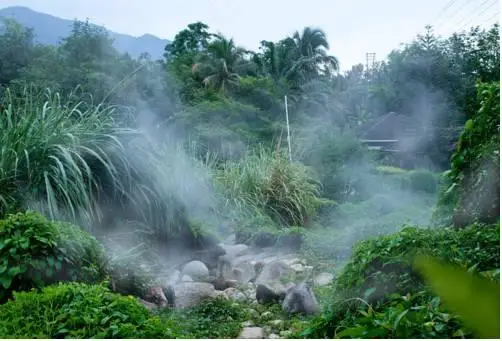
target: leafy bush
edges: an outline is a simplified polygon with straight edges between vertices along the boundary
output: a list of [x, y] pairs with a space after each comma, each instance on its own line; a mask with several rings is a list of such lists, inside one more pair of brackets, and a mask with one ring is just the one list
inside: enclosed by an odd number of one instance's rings
[[396, 337], [400, 338], [469, 336], [470, 332], [462, 327], [456, 315], [444, 309], [439, 298], [432, 294], [412, 267], [412, 257], [416, 254], [427, 254], [446, 262], [457, 264], [470, 272], [475, 271], [489, 278], [498, 279], [500, 256], [500, 225], [483, 226], [475, 225], [461, 231], [449, 229], [423, 229], [408, 227], [393, 235], [380, 237], [362, 242], [356, 245], [352, 258], [336, 281], [333, 306], [304, 333], [312, 337], [334, 336], [343, 337]]
[[378, 173], [386, 175], [405, 174], [409, 171], [401, 168], [390, 166], [377, 166], [375, 169]]
[[428, 171], [422, 170], [415, 170], [410, 172], [409, 172], [408, 176], [409, 180], [409, 185], [411, 190], [417, 192], [422, 192], [435, 194], [438, 186], [438, 180], [437, 176], [433, 173]]
[[[134, 221], [148, 227], [148, 233], [154, 232], [154, 238], [168, 238], [189, 228], [182, 198], [187, 192], [194, 193], [193, 188], [180, 188], [187, 184], [200, 185], [199, 177], [193, 178], [199, 169], [178, 145], [171, 148], [154, 143], [136, 128], [124, 128], [124, 124], [134, 127], [137, 123], [133, 117], [117, 107], [100, 104], [85, 103], [74, 93], [64, 97], [47, 89], [44, 93], [35, 87], [26, 86], [22, 95], [12, 96], [7, 90], [2, 102], [2, 113], [0, 117], [0, 144], [2, 148], [0, 155], [0, 216], [27, 208], [42, 212], [54, 220], [77, 221], [87, 229], [113, 227], [118, 220]], [[173, 172], [172, 176], [165, 178], [166, 167]], [[189, 176], [191, 181], [187, 181], [181, 176]]]
[[6, 90], [0, 122], [0, 144], [3, 148], [0, 154], [0, 215], [6, 213], [6, 207], [31, 201], [45, 200], [48, 213], [54, 218], [61, 210], [75, 213], [81, 207], [90, 214], [95, 213], [91, 188], [100, 186], [92, 170], [100, 166], [109, 171], [112, 178], [112, 186], [122, 187], [117, 173], [121, 163], [127, 163], [125, 158], [112, 160], [110, 151], [124, 149], [117, 136], [128, 133], [127, 130], [115, 128], [113, 119], [115, 108], [99, 106], [81, 112], [81, 104], [68, 100], [65, 104], [58, 95], [49, 92], [41, 94], [36, 88], [26, 87], [22, 98], [14, 98]]
[[365, 169], [369, 166], [367, 153], [356, 138], [349, 134], [343, 134], [334, 130], [330, 125], [326, 130], [320, 129], [317, 131], [305, 131], [301, 132], [299, 137], [295, 139], [295, 153], [297, 158], [313, 169], [319, 180], [322, 185], [322, 196], [337, 201], [343, 201], [357, 197], [361, 197], [365, 198], [365, 182], [360, 180], [368, 176]]
[[165, 324], [176, 329], [177, 338], [193, 338], [197, 339], [204, 338], [236, 338], [242, 328], [241, 323], [247, 319], [246, 311], [238, 304], [232, 301], [220, 298], [206, 300], [196, 307], [181, 311], [169, 310], [165, 310], [161, 313], [161, 317]]
[[11, 296], [12, 291], [28, 290], [32, 288], [40, 288], [47, 284], [62, 280], [74, 280], [92, 282], [103, 280], [107, 273], [106, 259], [103, 247], [96, 239], [76, 226], [64, 223], [51, 222], [41, 215], [33, 212], [8, 215], [5, 219], [0, 221], [0, 300], [4, 301]]
[[280, 224], [296, 226], [304, 226], [308, 218], [313, 217], [321, 206], [326, 202], [320, 198], [320, 186], [310, 170], [300, 163], [290, 161], [280, 152], [275, 153], [262, 148], [250, 153], [243, 159], [237, 162], [227, 162], [217, 177], [217, 181], [221, 186], [225, 196], [231, 201], [232, 205], [243, 211], [263, 211], [276, 222]]
[[[480, 109], [465, 123], [464, 129], [457, 143], [456, 149], [451, 158], [450, 170], [446, 174], [448, 187], [444, 186], [438, 201], [437, 219], [452, 217], [453, 223], [458, 227], [463, 227], [475, 221], [490, 223], [498, 221], [500, 210], [500, 183], [499, 179], [500, 159], [499, 151], [500, 143], [500, 82], [484, 84], [478, 84], [477, 98], [481, 105]], [[447, 224], [451, 222], [446, 219]], [[453, 207], [453, 212], [449, 211]]]
[[[341, 291], [357, 288], [358, 294], [363, 295], [365, 290], [372, 287], [371, 282], [380, 282], [376, 279], [381, 275], [402, 277], [396, 284], [396, 289], [387, 293], [397, 292], [405, 294], [407, 290], [411, 290], [417, 283], [410, 280], [411, 273], [400, 273], [396, 268], [407, 269], [411, 266], [410, 258], [415, 251], [437, 257], [441, 260], [461, 265], [466, 268], [480, 272], [492, 270], [498, 267], [500, 257], [499, 252], [499, 242], [500, 238], [498, 225], [485, 226], [481, 225], [475, 225], [469, 228], [459, 232], [449, 229], [424, 229], [407, 227], [395, 234], [368, 240], [357, 244], [350, 262], [345, 269], [343, 274], [337, 279], [336, 290]], [[376, 292], [374, 297], [381, 296], [385, 292]], [[387, 279], [383, 282], [392, 282]]]
[[14, 294], [14, 300], [0, 306], [0, 336], [10, 338], [141, 338], [176, 338], [172, 331], [164, 325], [158, 317], [151, 316], [147, 310], [135, 298], [112, 293], [103, 285], [88, 285], [80, 283], [59, 283], [61, 284], [46, 287], [39, 293], [33, 291]]

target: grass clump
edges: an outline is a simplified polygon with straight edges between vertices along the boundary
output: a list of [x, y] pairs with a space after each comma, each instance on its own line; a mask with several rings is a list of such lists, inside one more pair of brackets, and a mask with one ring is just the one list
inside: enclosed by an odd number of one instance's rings
[[[181, 199], [186, 192], [194, 189], [179, 188], [180, 184], [192, 183], [180, 177], [191, 165], [181, 159], [181, 153], [155, 144], [142, 132], [134, 127], [136, 123], [122, 108], [103, 104], [96, 105], [89, 103], [72, 93], [64, 97], [49, 90], [41, 91], [35, 87], [26, 86], [24, 90], [12, 95], [8, 88], [3, 99], [0, 123], [0, 216], [25, 209], [33, 209], [43, 213], [52, 219], [73, 221], [89, 230], [100, 227], [109, 228], [118, 224], [117, 220], [134, 222], [149, 227], [146, 232], [165, 239], [189, 229], [184, 208], [188, 204]], [[179, 165], [168, 168], [176, 173], [166, 178], [166, 165]]]
[[9, 338], [42, 338], [46, 339], [67, 338], [176, 338], [172, 331], [161, 322], [160, 318], [151, 315], [135, 298], [112, 293], [103, 285], [90, 285], [79, 283], [62, 283], [47, 287], [40, 292], [23, 292], [14, 294], [14, 300], [0, 306], [0, 335]]
[[276, 223], [289, 226], [305, 226], [309, 218], [313, 217], [324, 202], [320, 197], [320, 185], [309, 168], [300, 163], [290, 162], [285, 155], [279, 152], [275, 153], [260, 147], [258, 150], [251, 152], [240, 161], [227, 162], [216, 178], [222, 187], [225, 195], [234, 206], [245, 211], [262, 211]]
[[70, 280], [94, 282], [104, 279], [107, 274], [107, 263], [103, 246], [93, 237], [78, 227], [65, 223], [51, 222], [41, 215], [33, 212], [27, 212], [7, 216], [4, 220], [0, 220], [0, 300], [4, 302], [10, 297], [13, 291], [29, 290], [33, 288], [39, 288], [57, 281]]
[[426, 254], [445, 262], [455, 264], [470, 272], [478, 273], [498, 282], [500, 230], [499, 225], [474, 225], [462, 231], [457, 231], [450, 229], [424, 229], [408, 227], [393, 235], [380, 237], [358, 243], [350, 260], [336, 281], [333, 305], [302, 334], [311, 337], [357, 337], [369, 338], [373, 337], [388, 338], [434, 338], [467, 337], [472, 336], [472, 332], [463, 327], [458, 316], [444, 307], [440, 298], [430, 290], [412, 266], [413, 255]]
[[179, 311], [173, 310], [164, 310], [160, 315], [165, 324], [176, 329], [177, 338], [236, 338], [242, 329], [241, 323], [247, 319], [247, 315], [245, 310], [242, 305], [226, 299], [219, 298], [209, 299], [200, 303], [197, 307]]
[[119, 136], [131, 134], [132, 130], [117, 128], [114, 119], [116, 108], [102, 105], [81, 110], [82, 103], [63, 100], [58, 93], [53, 93], [48, 90], [42, 94], [35, 88], [27, 87], [20, 98], [12, 96], [7, 89], [0, 118], [0, 146], [0, 214], [5, 214], [8, 208], [20, 207], [31, 202], [43, 201], [47, 212], [52, 218], [57, 217], [63, 211], [75, 217], [79, 209], [86, 210], [90, 215], [97, 214], [92, 192], [101, 185], [94, 171], [98, 168], [105, 169], [110, 177], [112, 188], [122, 189], [124, 185], [119, 172], [128, 167], [126, 158], [117, 156], [123, 155], [124, 146], [120, 141]]

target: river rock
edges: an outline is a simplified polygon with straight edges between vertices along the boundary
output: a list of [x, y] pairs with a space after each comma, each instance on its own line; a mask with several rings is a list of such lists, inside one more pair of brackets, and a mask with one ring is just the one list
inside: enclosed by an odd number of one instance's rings
[[235, 288], [228, 288], [224, 290], [225, 293], [229, 299], [232, 299], [238, 302], [241, 302], [246, 300], [246, 297], [244, 293], [243, 293], [239, 290]]
[[311, 287], [304, 283], [302, 283], [293, 287], [288, 290], [282, 304], [282, 307], [285, 312], [289, 314], [299, 313], [308, 314], [313, 314], [317, 313], [318, 309], [318, 304], [314, 293]]
[[203, 300], [207, 298], [214, 298], [217, 294], [215, 289], [213, 285], [208, 283], [196, 282], [184, 282], [179, 284], [174, 287], [175, 301], [175, 306], [178, 308], [187, 308], [196, 306]]
[[153, 286], [148, 289], [145, 298], [146, 301], [155, 303], [157, 305], [161, 307], [166, 307], [168, 304], [168, 300], [161, 286]]
[[237, 337], [240, 339], [263, 339], [264, 337], [264, 333], [263, 328], [257, 327], [247, 327], [243, 328], [239, 336]]
[[193, 280], [202, 280], [207, 279], [209, 275], [209, 271], [205, 264], [203, 262], [199, 261], [191, 261], [184, 266], [182, 271], [182, 275], [186, 275], [190, 276]]
[[284, 284], [278, 282], [262, 283], [258, 284], [256, 290], [256, 299], [259, 303], [263, 304], [270, 303], [279, 303], [286, 297], [286, 293], [290, 286], [295, 284], [282, 285]]
[[332, 282], [335, 276], [329, 273], [324, 272], [322, 273], [321, 273], [315, 277], [314, 282], [317, 285], [321, 286], [325, 286]]
[[294, 272], [288, 265], [281, 261], [273, 261], [265, 265], [256, 280], [256, 284], [267, 284], [273, 282], [278, 282], [282, 278], [290, 275]]
[[249, 248], [248, 246], [244, 244], [240, 244], [230, 245], [220, 244], [221, 247], [225, 250], [226, 254], [227, 255], [232, 259], [244, 254]]
[[193, 282], [193, 280], [189, 275], [185, 274], [184, 274], [181, 279], [181, 282]]
[[234, 266], [233, 271], [234, 278], [239, 282], [242, 283], [247, 283], [254, 278], [255, 278], [256, 274], [255, 269], [251, 262], [246, 260], [239, 263]]

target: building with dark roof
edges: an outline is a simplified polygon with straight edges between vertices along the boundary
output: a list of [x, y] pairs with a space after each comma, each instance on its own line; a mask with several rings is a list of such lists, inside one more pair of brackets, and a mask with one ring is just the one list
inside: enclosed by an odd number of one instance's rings
[[356, 129], [356, 133], [360, 141], [371, 150], [375, 150], [391, 156], [398, 165], [405, 168], [413, 168], [414, 160], [419, 156], [417, 150], [420, 144], [427, 132], [419, 122], [405, 115], [394, 112], [390, 112], [387, 114], [374, 120], [361, 125]]

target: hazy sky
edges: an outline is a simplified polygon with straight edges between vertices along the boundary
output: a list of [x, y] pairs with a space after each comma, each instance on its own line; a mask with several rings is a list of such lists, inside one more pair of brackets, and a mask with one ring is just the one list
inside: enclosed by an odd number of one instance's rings
[[148, 33], [164, 38], [171, 39], [190, 22], [201, 21], [209, 25], [211, 31], [220, 32], [229, 37], [233, 37], [238, 44], [249, 49], [257, 49], [261, 40], [269, 40], [276, 41], [306, 26], [320, 27], [326, 32], [329, 39], [331, 53], [338, 57], [344, 70], [358, 63], [366, 63], [366, 52], [375, 52], [377, 60], [384, 59], [391, 50], [398, 47], [400, 43], [410, 41], [417, 34], [423, 32], [425, 24], [432, 24], [440, 35], [444, 35], [475, 25], [488, 26], [499, 20], [499, 0], [423, 0], [419, 1], [393, 0], [374, 1], [370, 0], [255, 0], [251, 1], [239, 0], [121, 0], [0, 0], [0, 7], [19, 5], [67, 19], [89, 19], [96, 24], [103, 25], [113, 31], [137, 36]]

